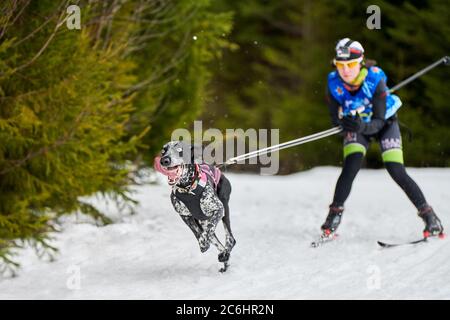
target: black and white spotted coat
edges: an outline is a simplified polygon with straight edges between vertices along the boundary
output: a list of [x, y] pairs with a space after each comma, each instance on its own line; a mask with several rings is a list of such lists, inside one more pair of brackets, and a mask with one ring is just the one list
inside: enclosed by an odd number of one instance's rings
[[224, 214], [224, 206], [217, 194], [215, 182], [211, 176], [207, 175], [207, 179], [201, 180], [200, 174], [195, 169], [195, 165], [189, 165], [189, 168], [182, 178], [180, 182], [172, 188], [171, 199], [174, 209], [191, 229], [198, 240], [202, 238], [206, 241], [209, 241], [213, 235], [216, 227]]

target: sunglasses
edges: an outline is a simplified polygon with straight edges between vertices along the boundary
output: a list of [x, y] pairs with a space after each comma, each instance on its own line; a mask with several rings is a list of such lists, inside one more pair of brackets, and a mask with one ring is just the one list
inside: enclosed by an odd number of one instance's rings
[[342, 69], [346, 66], [349, 68], [353, 68], [357, 66], [362, 60], [362, 58], [360, 58], [356, 59], [347, 61], [338, 61], [334, 60], [334, 63], [337, 68]]

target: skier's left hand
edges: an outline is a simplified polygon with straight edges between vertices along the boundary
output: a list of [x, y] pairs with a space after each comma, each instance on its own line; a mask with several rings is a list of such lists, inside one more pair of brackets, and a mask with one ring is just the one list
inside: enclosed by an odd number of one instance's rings
[[350, 115], [346, 115], [348, 116], [343, 117], [341, 121], [341, 125], [344, 131], [360, 133], [364, 130], [365, 124], [361, 119], [359, 115], [354, 116]]

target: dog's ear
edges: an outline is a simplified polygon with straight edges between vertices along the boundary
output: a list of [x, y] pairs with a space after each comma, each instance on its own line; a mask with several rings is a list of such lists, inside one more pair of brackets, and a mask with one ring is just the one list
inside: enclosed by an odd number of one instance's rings
[[203, 161], [203, 146], [198, 144], [195, 144], [191, 145], [191, 163], [194, 164], [201, 164]]
[[179, 141], [177, 145], [182, 149], [182, 153], [181, 151], [180, 155], [183, 159], [183, 161], [187, 164], [193, 164], [194, 162], [196, 152], [195, 149], [194, 145], [185, 141]]

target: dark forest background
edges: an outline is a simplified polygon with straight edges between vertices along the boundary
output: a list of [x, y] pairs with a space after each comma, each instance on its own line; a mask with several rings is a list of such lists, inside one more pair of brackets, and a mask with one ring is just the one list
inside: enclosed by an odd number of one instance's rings
[[[297, 0], [248, 0], [244, 1], [206, 0], [92, 0], [70, 1], [38, 0], [6, 0], [0, 2], [0, 258], [7, 267], [16, 266], [11, 255], [25, 244], [33, 245], [41, 255], [57, 250], [49, 242], [52, 231], [57, 231], [59, 216], [80, 212], [89, 215], [100, 225], [111, 223], [109, 217], [81, 199], [94, 194], [112, 199], [122, 206], [132, 208], [133, 202], [129, 195], [129, 187], [135, 184], [140, 168], [150, 165], [175, 128], [192, 129], [193, 120], [203, 120], [203, 128], [280, 129], [280, 142], [321, 131], [331, 127], [325, 100], [326, 81], [337, 40], [346, 36], [362, 42], [368, 58], [375, 59], [388, 75], [388, 85], [392, 86], [422, 68], [450, 53], [449, 3], [444, 0], [397, 1]], [[450, 162], [450, 135], [448, 129], [450, 117], [449, 69], [439, 67], [397, 92], [404, 102], [398, 116], [413, 135], [410, 140], [403, 130], [405, 159], [408, 166], [448, 166]], [[285, 174], [322, 165], [340, 165], [342, 159], [341, 142], [339, 136], [325, 139], [280, 152], [281, 173]], [[381, 30], [370, 30], [365, 26], [369, 15], [365, 10], [374, 3], [381, 8]], [[67, 28], [67, 8], [74, 4], [81, 8], [81, 30]], [[366, 167], [381, 167], [378, 146], [374, 144], [367, 155]], [[234, 170], [250, 169], [244, 165]]]

